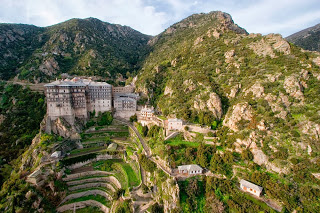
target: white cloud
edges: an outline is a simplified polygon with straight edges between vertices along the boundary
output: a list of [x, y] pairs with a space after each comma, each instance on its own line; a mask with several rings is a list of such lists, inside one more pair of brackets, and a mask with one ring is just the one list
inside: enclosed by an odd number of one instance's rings
[[108, 22], [126, 25], [145, 33], [154, 35], [160, 33], [163, 29], [165, 24], [169, 19], [165, 12], [157, 12], [153, 5], [146, 5], [140, 0], [95, 0], [91, 1], [83, 0], [58, 0], [54, 1], [48, 0], [29, 0], [23, 1], [19, 0], [14, 3], [9, 0], [2, 0], [6, 6], [0, 8], [0, 21], [12, 23], [23, 23], [32, 24], [40, 26], [46, 26], [56, 24], [72, 18], [80, 18], [95, 17]]
[[95, 17], [104, 21], [125, 25], [147, 34], [156, 35], [172, 24], [194, 13], [206, 12], [219, 10], [230, 13], [237, 24], [251, 32], [267, 34], [273, 32], [280, 33], [285, 36], [320, 22], [320, 7], [319, 0], [230, 0], [226, 1], [214, 0], [89, 0], [0, 0], [1, 4], [0, 11], [0, 22], [35, 24], [33, 25], [46, 26], [55, 24], [73, 18], [80, 18]]

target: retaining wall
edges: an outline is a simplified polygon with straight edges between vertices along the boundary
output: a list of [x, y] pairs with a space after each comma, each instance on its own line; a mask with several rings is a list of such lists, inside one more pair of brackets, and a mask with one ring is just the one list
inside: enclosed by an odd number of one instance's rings
[[57, 208], [58, 213], [59, 212], [63, 212], [69, 210], [74, 210], [74, 206], [76, 210], [77, 209], [84, 208], [88, 206], [95, 206], [101, 209], [103, 212], [108, 213], [110, 212], [110, 209], [101, 203], [97, 201], [93, 200], [88, 200], [86, 201], [82, 201], [69, 204], [64, 205]]
[[96, 161], [103, 160], [116, 159], [120, 159], [119, 157], [106, 154], [104, 155], [98, 155], [96, 158], [92, 159], [86, 161], [73, 164], [69, 166], [66, 167], [71, 170], [82, 167], [83, 166]]
[[110, 177], [103, 177], [91, 178], [85, 179], [74, 181], [67, 182], [67, 185], [70, 186], [82, 184], [86, 183], [95, 182], [110, 182], [114, 184], [119, 188], [121, 188], [121, 185], [119, 181], [113, 176], [108, 176]]
[[88, 172], [84, 172], [68, 175], [67, 176], [67, 177], [61, 179], [64, 181], [68, 181], [82, 177], [86, 176], [97, 175], [109, 175], [114, 173], [103, 171], [86, 171]]
[[92, 190], [90, 190], [82, 192], [71, 194], [65, 197], [61, 203], [61, 204], [69, 200], [90, 195], [100, 195], [111, 201], [112, 201], [112, 199], [111, 195], [104, 191], [96, 189]]
[[80, 185], [69, 187], [68, 190], [73, 191], [81, 189], [83, 189], [97, 187], [104, 187], [109, 189], [113, 192], [117, 191], [116, 190], [112, 185], [108, 183], [98, 182], [96, 183], [88, 183]]

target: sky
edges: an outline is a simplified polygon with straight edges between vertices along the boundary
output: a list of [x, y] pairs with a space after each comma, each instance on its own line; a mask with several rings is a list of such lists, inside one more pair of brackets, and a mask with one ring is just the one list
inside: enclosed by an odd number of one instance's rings
[[159, 34], [171, 25], [195, 13], [205, 13], [218, 10], [229, 13], [232, 17], [235, 23], [244, 28], [250, 33], [260, 33], [264, 34], [273, 33], [280, 33], [285, 37], [306, 28], [320, 23], [320, 4], [319, 0], [0, 0], [0, 23], [16, 23], [31, 24], [44, 27], [56, 24], [72, 18], [83, 18], [94, 17], [107, 22], [129, 26], [145, 34], [154, 35]]

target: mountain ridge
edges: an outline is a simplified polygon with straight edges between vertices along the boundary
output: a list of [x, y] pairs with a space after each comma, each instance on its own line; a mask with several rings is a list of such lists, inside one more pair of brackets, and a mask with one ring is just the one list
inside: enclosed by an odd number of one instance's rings
[[[2, 48], [0, 50], [3, 56], [0, 59], [2, 65], [0, 69], [3, 79], [13, 78], [18, 73], [20, 79], [26, 79], [33, 82], [46, 81], [62, 73], [82, 75], [91, 75], [96, 74], [109, 80], [122, 79], [129, 72], [136, 70], [138, 66], [138, 62], [142, 60], [148, 48], [147, 43], [151, 37], [143, 34], [129, 27], [107, 23], [94, 18], [88, 18], [86, 19], [73, 19], [54, 25], [47, 27], [38, 27], [31, 25], [22, 25], [4, 24], [0, 25], [0, 40]], [[19, 49], [19, 46], [25, 46], [23, 41], [28, 41], [32, 39], [29, 43], [33, 45], [29, 51], [24, 52]], [[31, 38], [27, 36], [23, 30], [28, 33], [28, 29], [33, 29]], [[10, 46], [11, 42], [17, 40], [21, 42]], [[14, 61], [11, 65], [5, 61]], [[15, 66], [18, 62], [22, 66]], [[24, 34], [27, 38], [23, 38]]]
[[[191, 178], [177, 183], [171, 180], [143, 155], [139, 155], [139, 159], [147, 172], [148, 187], [157, 186], [160, 199], [170, 212], [204, 211], [255, 212], [274, 212], [269, 207], [239, 190], [239, 179], [245, 179], [264, 188], [265, 198], [278, 202], [283, 208], [282, 212], [319, 212], [320, 138], [320, 101], [318, 97], [320, 93], [320, 53], [307, 51], [285, 40], [278, 34], [249, 34], [243, 29], [235, 24], [230, 15], [217, 11], [209, 13], [193, 15], [173, 25], [154, 38], [142, 36], [145, 40], [141, 43], [129, 43], [126, 47], [145, 48], [134, 61], [138, 64], [135, 71], [127, 74], [127, 83], [131, 83], [142, 96], [141, 104], [147, 100], [163, 118], [180, 118], [186, 121], [211, 128], [210, 135], [192, 131], [186, 126], [176, 138], [165, 141], [163, 136], [164, 128], [156, 126], [143, 127], [139, 123], [135, 124], [145, 139], [152, 152], [152, 157], [170, 169], [176, 169], [178, 165], [197, 164], [214, 175]], [[72, 21], [54, 28], [44, 34], [44, 43], [39, 50], [30, 56], [33, 59], [42, 59], [36, 65], [45, 73], [50, 67], [59, 66], [59, 71], [44, 76], [43, 81], [60, 75], [61, 69], [69, 70], [68, 74], [100, 75], [106, 80], [105, 72], [96, 70], [102, 60], [92, 60], [101, 57], [104, 51], [111, 51], [121, 45], [116, 41], [127, 41], [116, 38], [134, 34], [114, 25], [110, 26], [114, 33], [107, 31], [96, 32], [106, 27], [94, 23], [84, 24], [87, 28], [78, 27], [87, 21]], [[29, 192], [29, 199], [24, 199], [24, 192], [31, 191], [21, 178], [29, 168], [23, 161], [33, 164], [29, 153], [34, 153], [32, 147], [14, 163], [15, 170], [10, 177], [10, 166], [4, 173], [7, 180], [3, 185], [0, 209], [18, 208], [23, 209], [32, 206], [34, 201]], [[5, 93], [2, 98], [2, 106], [4, 110], [28, 103], [22, 99], [16, 103], [17, 98], [12, 97]], [[23, 64], [19, 76], [23, 78], [22, 71], [29, 72], [32, 81], [38, 81], [37, 70], [30, 70], [32, 59], [27, 63]], [[55, 136], [39, 134], [37, 145], [55, 143]], [[74, 52], [79, 53], [77, 60], [85, 70], [80, 71], [66, 61], [75, 57]], [[118, 72], [122, 75], [125, 70], [118, 71], [114, 69], [115, 79], [125, 80], [125, 76], [117, 76]], [[93, 48], [108, 41], [108, 46], [102, 51]], [[36, 205], [50, 207], [44, 202], [35, 199]], [[164, 186], [174, 185], [174, 189], [163, 190]], [[39, 163], [42, 156], [36, 153], [35, 158]], [[118, 66], [125, 66], [125, 61], [118, 61]], [[167, 208], [173, 202], [176, 209]], [[153, 169], [148, 174], [148, 168], [151, 163]], [[44, 104], [40, 97], [37, 102]], [[96, 45], [91, 40], [101, 42]], [[60, 184], [61, 193], [65, 192]], [[156, 182], [151, 181], [156, 176]], [[106, 33], [109, 37], [102, 36]], [[130, 53], [135, 53], [137, 48]], [[165, 190], [167, 194], [161, 194]]]
[[320, 24], [317, 24], [317, 25], [304, 29], [291, 35], [285, 38], [289, 41], [307, 50], [314, 51], [320, 51]]

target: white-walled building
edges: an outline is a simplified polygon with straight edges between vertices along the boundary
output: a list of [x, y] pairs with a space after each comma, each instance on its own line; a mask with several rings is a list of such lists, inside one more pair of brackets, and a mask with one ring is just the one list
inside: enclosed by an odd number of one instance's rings
[[141, 119], [149, 120], [153, 119], [154, 115], [154, 109], [153, 105], [152, 107], [145, 106], [141, 109], [140, 113]]
[[196, 174], [202, 174], [203, 169], [199, 166], [195, 164], [190, 164], [192, 165], [188, 165], [178, 166], [178, 170], [180, 174], [187, 174], [191, 175]]
[[182, 130], [183, 125], [183, 121], [180, 119], [174, 118], [176, 119], [168, 119], [167, 122], [167, 130], [171, 131], [174, 130]]
[[261, 195], [263, 188], [248, 181], [241, 179], [240, 182], [240, 188], [244, 191], [248, 192], [255, 195], [259, 197]]

